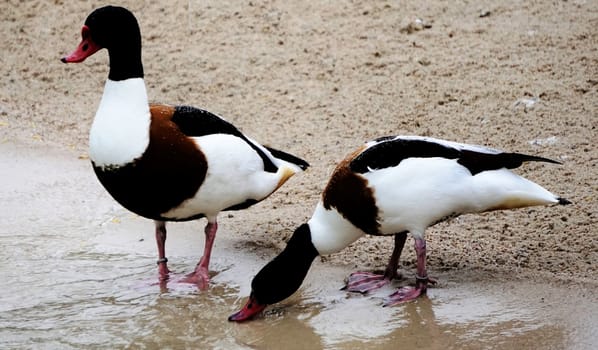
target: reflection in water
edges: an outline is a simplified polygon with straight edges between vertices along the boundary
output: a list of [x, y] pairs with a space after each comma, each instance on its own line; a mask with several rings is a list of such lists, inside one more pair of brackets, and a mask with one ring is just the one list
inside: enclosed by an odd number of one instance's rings
[[[255, 321], [243, 324], [229, 323], [226, 317], [240, 307], [249, 292], [251, 278], [265, 262], [254, 254], [239, 247], [243, 244], [226, 238], [225, 229], [217, 244], [213, 269], [216, 273], [207, 293], [173, 281], [161, 286], [158, 282], [151, 222], [133, 216], [114, 204], [97, 183], [87, 163], [65, 155], [32, 152], [21, 158], [13, 145], [0, 144], [0, 160], [9, 167], [0, 167], [0, 228], [0, 273], [3, 283], [0, 293], [0, 348], [55, 348], [59, 349], [120, 348], [303, 349], [388, 349], [421, 347], [433, 349], [594, 348], [598, 337], [593, 331], [597, 324], [598, 307], [588, 291], [586, 298], [561, 287], [538, 286], [528, 282], [475, 280], [475, 276], [462, 276], [463, 272], [440, 275], [441, 286], [429, 290], [429, 297], [402, 306], [382, 308], [382, 299], [392, 292], [390, 286], [370, 296], [351, 295], [339, 290], [348, 270], [315, 262], [301, 291], [283, 303], [274, 306]], [[193, 267], [201, 250], [201, 224], [176, 224], [169, 241], [173, 254], [171, 268], [181, 275]]]
[[138, 317], [133, 320], [134, 324], [135, 334], [129, 337], [131, 347], [142, 347], [146, 346], [158, 348], [167, 346], [178, 347], [193, 344], [198, 345], [208, 345], [213, 348], [221, 347], [226, 349], [239, 348], [231, 334], [227, 319], [221, 316], [228, 312], [229, 306], [237, 297], [236, 293], [228, 288], [217, 284], [212, 284], [208, 291], [183, 294], [181, 290], [159, 294], [141, 311], [141, 315], [151, 315], [151, 317]]
[[[226, 287], [234, 282], [221, 283], [217, 275], [206, 293], [179, 284], [158, 286], [154, 267], [147, 264], [148, 256], [101, 253], [85, 243], [80, 250], [65, 251], [50, 258], [40, 259], [36, 256], [26, 260], [23, 255], [26, 251], [39, 253], [46, 242], [25, 240], [21, 248], [10, 251], [19, 253], [4, 261], [12, 261], [14, 274], [4, 276], [10, 281], [2, 292], [0, 335], [2, 347], [19, 347], [30, 342], [59, 347], [85, 348], [90, 346], [141, 347], [174, 347], [205, 344], [212, 348], [290, 349], [319, 348], [352, 349], [395, 349], [398, 343], [403, 347], [420, 347], [436, 349], [492, 347], [497, 348], [531, 345], [564, 348], [564, 329], [544, 320], [541, 312], [531, 310], [509, 298], [506, 303], [499, 293], [476, 296], [466, 288], [455, 285], [447, 289], [432, 289], [433, 299], [425, 297], [416, 302], [396, 307], [381, 308], [382, 297], [393, 292], [390, 288], [372, 296], [351, 296], [335, 288], [333, 281], [342, 281], [343, 271], [328, 271], [334, 276], [323, 282], [318, 276], [295, 297], [273, 308], [258, 320], [244, 324], [229, 323], [225, 317], [242, 302], [237, 288]], [[244, 277], [216, 264], [216, 268], [232, 274], [238, 279]], [[194, 257], [190, 256], [186, 261], [192, 263]], [[323, 265], [316, 268], [327, 270]]]

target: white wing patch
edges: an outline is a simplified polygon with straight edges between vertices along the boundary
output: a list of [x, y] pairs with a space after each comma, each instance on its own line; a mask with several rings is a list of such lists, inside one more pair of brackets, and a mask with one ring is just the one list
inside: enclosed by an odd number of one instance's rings
[[227, 134], [212, 134], [193, 138], [207, 159], [208, 168], [204, 181], [195, 195], [178, 207], [162, 215], [168, 218], [179, 218], [192, 216], [199, 212], [205, 214], [207, 218], [214, 217], [221, 211], [234, 205], [242, 203], [248, 199], [261, 200], [270, 194], [277, 188], [279, 180], [279, 173], [264, 172], [263, 160], [252, 147], [239, 137]]

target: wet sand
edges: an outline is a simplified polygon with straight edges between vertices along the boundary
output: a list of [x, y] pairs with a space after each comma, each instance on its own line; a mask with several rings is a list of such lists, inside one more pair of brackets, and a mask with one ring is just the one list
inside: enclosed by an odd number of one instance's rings
[[[551, 348], [594, 348], [598, 342], [590, 330], [596, 328], [598, 212], [597, 130], [598, 102], [598, 7], [590, 1], [521, 4], [517, 1], [468, 3], [435, 1], [425, 2], [266, 2], [178, 1], [171, 4], [122, 2], [136, 13], [142, 28], [146, 80], [151, 101], [200, 106], [222, 115], [257, 140], [306, 158], [313, 167], [290, 180], [277, 194], [247, 211], [223, 215], [214, 258], [215, 283], [208, 295], [186, 290], [163, 291], [149, 283], [155, 279], [155, 246], [152, 223], [124, 212], [100, 187], [86, 159], [87, 135], [107, 74], [107, 54], [102, 51], [79, 65], [63, 65], [58, 59], [76, 47], [85, 16], [100, 3], [32, 1], [0, 4], [1, 32], [0, 145], [2, 153], [2, 268], [8, 286], [2, 292], [1, 347], [22, 347], [30, 341], [50, 347], [84, 347], [88, 345], [183, 345], [199, 341], [214, 348], [233, 346], [263, 348], [300, 339], [317, 348], [389, 347], [397, 343], [462, 348], [532, 346]], [[381, 309], [377, 297], [350, 297], [336, 290], [352, 269], [382, 269], [392, 249], [391, 238], [368, 237], [315, 265], [303, 291], [250, 325], [233, 326], [225, 319], [248, 295], [251, 276], [282, 248], [294, 228], [309, 216], [336, 161], [368, 139], [390, 134], [419, 134], [544, 156], [561, 161], [563, 165], [529, 164], [517, 171], [571, 201], [573, 205], [464, 216], [428, 230], [429, 271], [441, 279], [440, 287], [430, 290], [428, 299], [397, 308]], [[176, 271], [187, 272], [199, 258], [203, 243], [202, 223], [172, 224], [167, 250]], [[408, 241], [401, 263], [405, 276], [412, 276], [415, 258]], [[162, 328], [163, 320], [173, 320], [174, 327]]]
[[[289, 299], [270, 308], [255, 321], [243, 324], [229, 323], [225, 317], [241, 306], [250, 289], [250, 278], [277, 250], [252, 243], [250, 237], [238, 238], [232, 231], [247, 219], [236, 213], [227, 218], [213, 253], [213, 281], [208, 291], [200, 292], [191, 286], [174, 283], [159, 285], [157, 277], [152, 223], [131, 214], [114, 204], [95, 179], [86, 160], [77, 159], [76, 153], [29, 148], [28, 156], [23, 158], [21, 145], [1, 144], [0, 160], [10, 167], [3, 167], [0, 209], [4, 232], [0, 239], [3, 249], [1, 271], [6, 284], [0, 292], [0, 348], [168, 348], [265, 349], [395, 349], [397, 345], [438, 349], [520, 348], [591, 349], [598, 341], [595, 330], [598, 311], [593, 285], [526, 278], [519, 274], [489, 273], [474, 268], [434, 272], [440, 283], [418, 301], [395, 307], [382, 308], [382, 301], [395, 287], [410, 282], [403, 280], [367, 296], [349, 294], [340, 290], [343, 280], [351, 271], [351, 267], [317, 262], [299, 292]], [[201, 224], [194, 222], [171, 225], [167, 247], [174, 279], [193, 268], [202, 246]]]

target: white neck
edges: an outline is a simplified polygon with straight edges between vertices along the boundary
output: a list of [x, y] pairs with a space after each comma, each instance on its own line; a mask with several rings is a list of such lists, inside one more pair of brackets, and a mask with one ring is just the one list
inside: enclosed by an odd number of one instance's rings
[[316, 207], [314, 213], [308, 223], [310, 228], [312, 243], [321, 256], [337, 252], [343, 249], [352, 243], [364, 234], [364, 232], [352, 224], [341, 215], [335, 208], [325, 209], [321, 200]]
[[90, 131], [89, 155], [94, 164], [101, 167], [110, 166], [122, 166], [140, 157], [146, 149], [149, 143], [149, 130], [151, 118], [145, 84], [143, 78], [133, 78], [121, 81], [106, 80], [104, 92]]

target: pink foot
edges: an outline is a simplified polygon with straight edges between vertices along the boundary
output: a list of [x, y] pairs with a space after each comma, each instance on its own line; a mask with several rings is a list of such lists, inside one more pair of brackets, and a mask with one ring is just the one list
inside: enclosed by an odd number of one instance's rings
[[342, 289], [352, 292], [366, 293], [380, 288], [390, 283], [394, 279], [400, 279], [401, 275], [397, 271], [399, 260], [406, 238], [406, 232], [403, 232], [395, 234], [395, 245], [392, 254], [384, 273], [358, 272], [353, 273], [348, 277], [346, 286]]
[[395, 293], [391, 294], [385, 301], [383, 307], [391, 306], [411, 301], [416, 299], [427, 292], [428, 283], [433, 285], [437, 283], [436, 279], [425, 277], [427, 278], [416, 278], [416, 287], [406, 286], [398, 289]]
[[195, 271], [186, 275], [182, 275], [168, 271], [165, 273], [159, 272], [159, 277], [157, 282], [150, 282], [150, 285], [157, 285], [165, 291], [172, 288], [185, 290], [196, 288], [202, 291], [207, 290], [210, 282], [209, 274], [207, 273]]
[[426, 287], [423, 286], [417, 287], [406, 286], [399, 289], [394, 293], [389, 296], [386, 300], [383, 306], [391, 306], [403, 303], [414, 300], [420, 296], [420, 295], [425, 294]]
[[193, 284], [197, 285], [200, 290], [207, 290], [209, 283], [210, 279], [209, 274], [207, 269], [202, 269], [200, 268], [193, 272], [186, 275], [180, 282], [185, 283]]
[[371, 291], [376, 290], [390, 283], [390, 278], [389, 278], [382, 274], [378, 274], [369, 272], [363, 272], [359, 271], [353, 273], [348, 277], [346, 286], [342, 289], [352, 292], [358, 292], [364, 294]]

